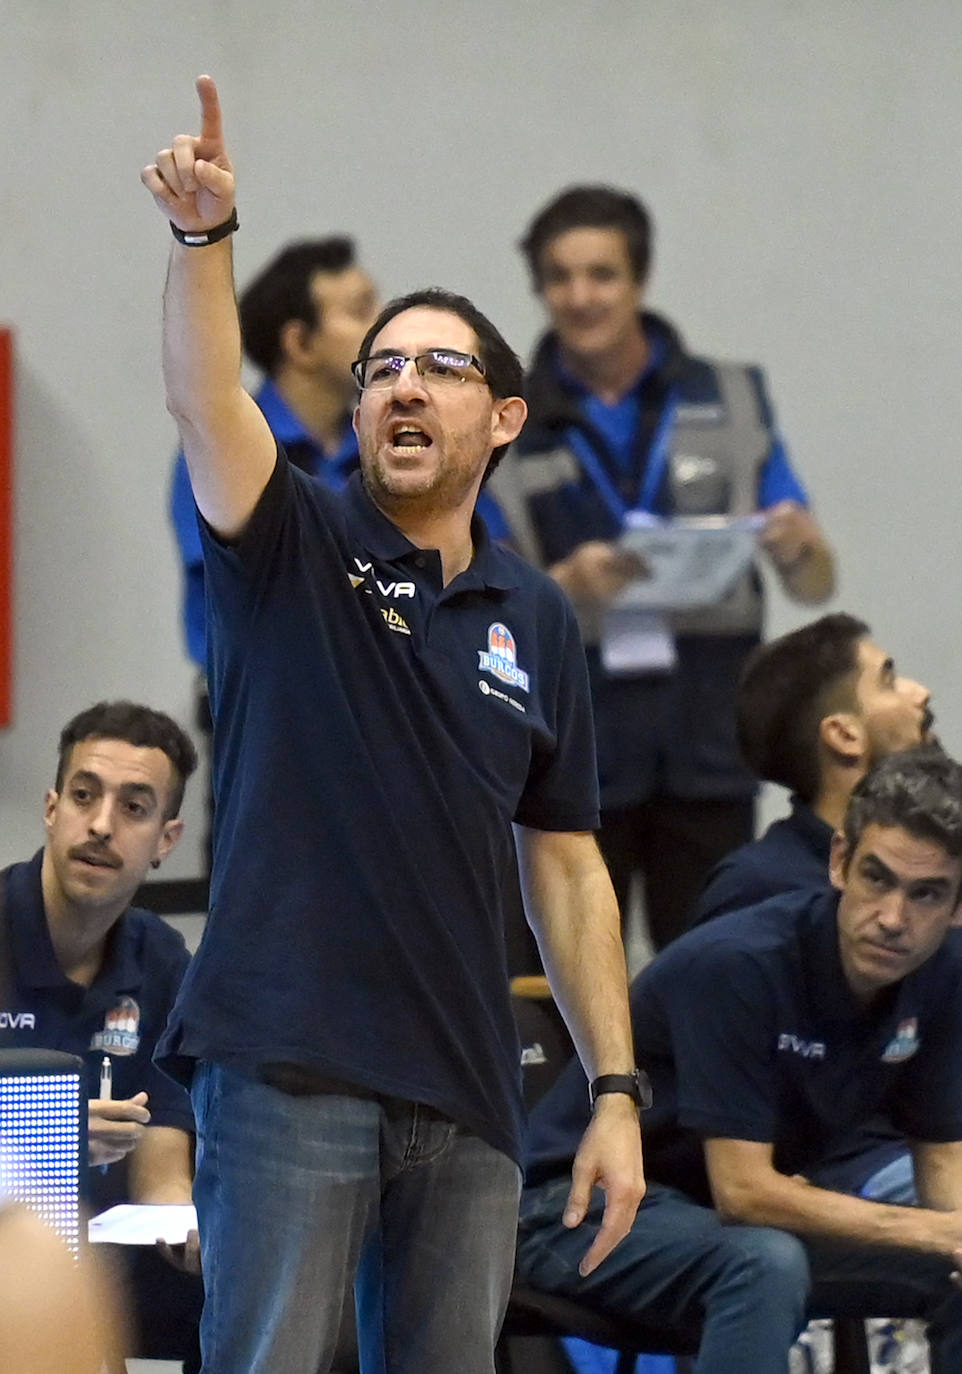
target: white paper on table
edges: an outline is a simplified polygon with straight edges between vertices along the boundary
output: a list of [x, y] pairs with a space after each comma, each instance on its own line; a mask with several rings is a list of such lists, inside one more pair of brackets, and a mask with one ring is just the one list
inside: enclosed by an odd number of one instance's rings
[[619, 543], [620, 548], [639, 554], [647, 565], [648, 575], [629, 582], [612, 604], [616, 609], [637, 608], [651, 611], [694, 610], [719, 603], [749, 567], [756, 552], [758, 531], [764, 527], [765, 517], [757, 514], [737, 517], [719, 516], [667, 519], [629, 511]]
[[88, 1240], [92, 1243], [107, 1243], [137, 1245], [153, 1245], [161, 1237], [171, 1245], [185, 1243], [189, 1230], [197, 1228], [196, 1212], [193, 1204], [119, 1204], [90, 1219], [88, 1226]]

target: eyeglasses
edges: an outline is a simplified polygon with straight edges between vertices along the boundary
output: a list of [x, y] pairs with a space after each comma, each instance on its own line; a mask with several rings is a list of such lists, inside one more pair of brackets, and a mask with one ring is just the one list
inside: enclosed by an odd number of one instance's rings
[[[418, 375], [427, 386], [448, 387], [470, 381], [485, 381], [485, 368], [479, 357], [454, 350], [437, 348], [409, 357], [405, 355], [386, 353], [356, 360], [352, 365], [352, 372], [359, 389], [364, 390], [389, 387], [394, 383], [408, 362], [413, 361]], [[472, 376], [472, 369], [480, 375]]]

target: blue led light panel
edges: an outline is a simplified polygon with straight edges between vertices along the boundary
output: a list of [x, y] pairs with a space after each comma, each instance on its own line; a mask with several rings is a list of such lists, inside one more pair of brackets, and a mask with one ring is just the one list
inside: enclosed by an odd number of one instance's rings
[[29, 1207], [61, 1235], [76, 1254], [80, 1238], [79, 1178], [81, 1139], [81, 1098], [81, 1082], [78, 1074], [44, 1074], [0, 1077], [0, 1191]]

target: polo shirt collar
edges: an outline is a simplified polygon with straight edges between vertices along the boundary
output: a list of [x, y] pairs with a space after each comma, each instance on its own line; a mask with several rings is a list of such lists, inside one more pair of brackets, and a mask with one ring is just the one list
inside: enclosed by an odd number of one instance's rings
[[801, 953], [809, 995], [817, 1016], [835, 1021], [852, 1019], [859, 1011], [859, 1007], [847, 983], [842, 969], [838, 945], [837, 913], [839, 892], [833, 890], [819, 893], [811, 903], [808, 920], [801, 928]]
[[800, 836], [818, 859], [824, 859], [827, 868], [830, 855], [832, 837], [834, 833], [833, 827], [825, 821], [810, 807], [796, 796], [793, 796], [791, 813], [788, 819], [792, 827]]
[[[344, 498], [350, 512], [353, 529], [360, 535], [367, 552], [386, 561], [410, 561], [425, 551], [414, 544], [403, 533], [374, 503], [364, 486], [362, 476], [359, 470], [350, 477], [344, 489]], [[502, 591], [512, 590], [519, 585], [512, 561], [504, 549], [492, 541], [482, 518], [475, 513], [470, 527], [475, 554], [470, 565], [446, 590], [467, 590], [473, 587]]]
[[[664, 369], [669, 353], [669, 336], [663, 323], [657, 316], [644, 313], [641, 317], [643, 332], [648, 344], [648, 354], [645, 364], [634, 381], [621, 398], [622, 402], [638, 395], [650, 378]], [[596, 395], [588, 385], [570, 371], [564, 361], [557, 336], [550, 335], [550, 361], [560, 385], [581, 404]]]
[[[65, 976], [56, 958], [46, 918], [42, 895], [41, 872], [44, 851], [42, 848], [29, 862], [13, 866], [8, 873], [6, 902], [12, 954], [20, 983], [33, 988], [79, 987]], [[107, 937], [104, 963], [89, 991], [93, 992], [102, 986], [112, 990], [137, 989], [142, 981], [142, 973], [133, 949], [129, 923], [125, 912], [114, 925]]]
[[43, 852], [42, 848], [29, 862], [15, 865], [8, 871], [6, 898], [7, 923], [10, 934], [11, 952], [19, 981], [25, 986], [36, 988], [59, 987], [67, 981], [56, 959], [44, 911], [40, 876]]

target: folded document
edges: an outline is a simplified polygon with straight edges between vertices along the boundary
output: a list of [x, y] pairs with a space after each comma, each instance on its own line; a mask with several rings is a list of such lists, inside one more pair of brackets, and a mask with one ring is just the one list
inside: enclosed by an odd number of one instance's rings
[[136, 1245], [153, 1245], [159, 1237], [172, 1245], [183, 1244], [186, 1240], [188, 1231], [197, 1228], [196, 1210], [192, 1204], [119, 1204], [90, 1219], [88, 1226], [88, 1238], [90, 1242]]

